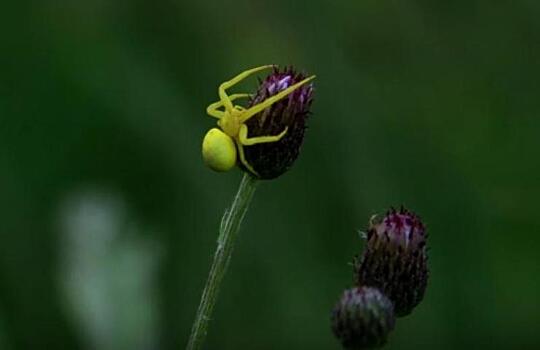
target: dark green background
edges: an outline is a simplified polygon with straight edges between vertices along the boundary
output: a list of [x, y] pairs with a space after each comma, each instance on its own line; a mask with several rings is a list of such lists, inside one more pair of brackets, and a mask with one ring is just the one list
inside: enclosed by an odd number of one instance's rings
[[[214, 250], [220, 216], [236, 191], [241, 175], [239, 170], [219, 175], [204, 167], [199, 153], [202, 136], [216, 121], [205, 115], [205, 106], [217, 99], [217, 84], [245, 69], [268, 63], [291, 64], [317, 75], [313, 112], [302, 153], [291, 171], [275, 181], [261, 183], [248, 213], [210, 327], [206, 349], [340, 349], [329, 329], [329, 312], [344, 288], [351, 284], [350, 260], [362, 247], [356, 231], [365, 228], [371, 215], [402, 204], [419, 213], [428, 226], [431, 275], [425, 299], [411, 315], [399, 321], [386, 349], [448, 349], [467, 348], [528, 349], [540, 347], [539, 189], [540, 103], [540, 2], [531, 0], [501, 2], [493, 1], [371, 0], [365, 1], [76, 1], [4, 2], [0, 16], [0, 345], [7, 349], [92, 349], [67, 306], [60, 284], [62, 264], [62, 230], [58, 229], [66, 199], [82, 191], [110, 194], [123, 203], [138, 231], [136, 236], [160, 247], [154, 278], [154, 301], [159, 325], [154, 348], [182, 349], [185, 345]], [[256, 88], [255, 78], [238, 87], [237, 92]]]

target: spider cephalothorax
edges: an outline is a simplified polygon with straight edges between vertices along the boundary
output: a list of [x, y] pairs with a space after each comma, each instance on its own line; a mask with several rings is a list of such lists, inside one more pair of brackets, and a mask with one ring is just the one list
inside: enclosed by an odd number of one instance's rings
[[205, 162], [212, 169], [218, 171], [228, 171], [237, 163], [237, 153], [242, 166], [255, 176], [261, 177], [246, 158], [244, 147], [280, 141], [288, 132], [288, 126], [284, 126], [282, 130], [272, 135], [258, 135], [251, 138], [246, 122], [256, 115], [264, 111], [316, 77], [311, 76], [284, 88], [261, 101], [258, 101], [248, 108], [237, 105], [233, 105], [233, 101], [240, 98], [251, 98], [250, 94], [245, 93], [229, 95], [224, 91], [252, 74], [262, 70], [274, 67], [273, 65], [267, 65], [248, 70], [241, 73], [232, 79], [221, 84], [218, 90], [220, 100], [208, 106], [207, 111], [209, 115], [218, 119], [218, 128], [213, 128], [208, 131], [203, 141], [202, 151]]

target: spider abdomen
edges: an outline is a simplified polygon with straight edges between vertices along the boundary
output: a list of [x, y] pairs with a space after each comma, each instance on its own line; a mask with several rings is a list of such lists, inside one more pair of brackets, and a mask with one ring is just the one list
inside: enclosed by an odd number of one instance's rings
[[235, 144], [232, 138], [220, 129], [216, 128], [213, 128], [208, 131], [203, 140], [202, 149], [203, 159], [207, 166], [216, 171], [223, 172], [227, 171], [234, 167], [236, 164], [237, 153]]

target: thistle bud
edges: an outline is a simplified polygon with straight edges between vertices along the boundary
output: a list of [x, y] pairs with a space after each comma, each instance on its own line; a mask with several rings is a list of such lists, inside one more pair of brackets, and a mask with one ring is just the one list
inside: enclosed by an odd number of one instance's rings
[[371, 222], [367, 235], [366, 247], [360, 259], [356, 259], [354, 263], [356, 283], [360, 286], [370, 286], [378, 288], [393, 302], [396, 316], [406, 316], [419, 304], [423, 297], [427, 285], [428, 275], [425, 228], [419, 217], [403, 208], [398, 211], [391, 209], [385, 217], [375, 222]]
[[368, 287], [358, 287], [346, 290], [332, 312], [332, 329], [335, 335], [341, 342], [345, 349], [355, 350], [379, 347], [385, 344], [389, 333], [394, 329], [395, 321], [392, 302], [376, 288]]
[[[306, 127], [306, 121], [310, 113], [310, 108], [312, 101], [313, 89], [312, 84], [308, 83], [295, 90], [286, 97], [252, 117], [246, 122], [249, 132], [248, 137], [279, 135], [287, 128], [287, 132], [279, 141], [252, 145], [244, 147], [245, 156], [246, 160], [256, 172], [255, 176], [261, 179], [272, 179], [281, 175], [290, 168], [298, 156], [303, 140]], [[273, 72], [261, 82], [254, 97], [249, 101], [248, 108], [259, 103], [306, 78], [303, 74], [297, 73], [291, 68], [286, 68], [282, 72], [275, 68]]]

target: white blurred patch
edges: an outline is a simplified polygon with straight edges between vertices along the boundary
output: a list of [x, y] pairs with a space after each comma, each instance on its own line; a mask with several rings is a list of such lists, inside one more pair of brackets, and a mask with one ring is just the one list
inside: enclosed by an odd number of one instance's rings
[[89, 349], [118, 350], [124, 349], [137, 350], [157, 348], [158, 324], [159, 319], [157, 293], [155, 286], [156, 273], [159, 257], [159, 250], [155, 242], [143, 236], [142, 232], [130, 218], [126, 206], [118, 195], [96, 190], [88, 190], [70, 195], [60, 206], [61, 243], [59, 272], [61, 289], [66, 299], [66, 306]]

